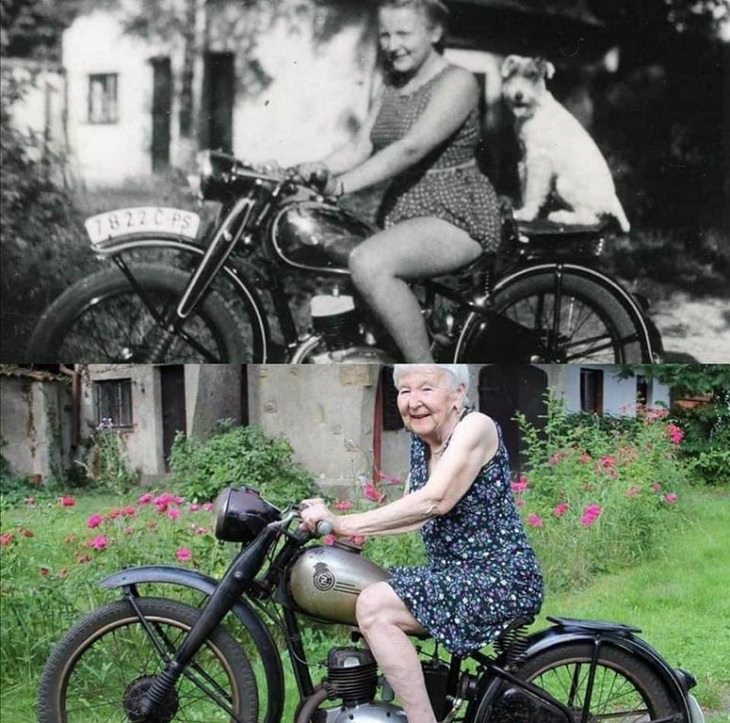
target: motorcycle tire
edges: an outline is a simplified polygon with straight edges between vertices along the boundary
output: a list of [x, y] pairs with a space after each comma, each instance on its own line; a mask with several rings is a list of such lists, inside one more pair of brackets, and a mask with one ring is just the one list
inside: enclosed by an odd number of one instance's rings
[[639, 319], [614, 292], [588, 277], [567, 269], [561, 271], [561, 299], [557, 316], [555, 312], [556, 270], [546, 269], [518, 278], [495, 291], [492, 308], [497, 316], [489, 317], [473, 313], [467, 317], [456, 348], [455, 360], [463, 362], [485, 362], [602, 363], [614, 364], [652, 362], [651, 351]]
[[27, 358], [35, 363], [154, 362], [190, 363], [201, 362], [236, 362], [241, 363], [262, 361], [264, 340], [259, 314], [250, 302], [244, 302], [243, 310], [234, 312], [223, 297], [215, 290], [210, 290], [183, 325], [180, 331], [163, 341], [164, 330], [158, 319], [169, 317], [176, 307], [189, 279], [189, 273], [159, 264], [130, 264], [129, 268], [157, 317], [152, 314], [126, 276], [116, 269], [107, 269], [88, 276], [70, 287], [46, 310], [35, 329], [28, 347]]
[[[139, 723], [164, 723], [174, 720], [192, 720], [210, 723], [235, 720], [245, 723], [256, 723], [258, 712], [258, 690], [249, 660], [234, 638], [219, 626], [200, 649], [160, 708], [150, 716], [134, 716], [135, 700], [148, 688], [153, 676], [165, 669], [162, 658], [129, 602], [122, 600], [93, 611], [72, 628], [53, 650], [41, 678], [38, 705], [39, 723], [107, 723], [112, 720], [135, 720]], [[156, 635], [156, 644], [162, 647], [166, 655], [173, 651], [200, 615], [200, 610], [182, 603], [160, 598], [140, 598], [136, 602]], [[231, 709], [227, 711], [210, 696], [214, 693], [224, 698]]]
[[[594, 644], [577, 642], [560, 646], [530, 658], [516, 673], [518, 677], [547, 691], [571, 711], [570, 721], [586, 720], [592, 723], [649, 723], [656, 720], [683, 720], [682, 714], [673, 703], [665, 685], [657, 674], [641, 659], [617, 648], [603, 646], [599, 651], [592, 686], [588, 700], [589, 674], [595, 649]], [[505, 683], [496, 694], [481, 702], [474, 718], [475, 723], [568, 723], [562, 713], [528, 696], [519, 686]]]

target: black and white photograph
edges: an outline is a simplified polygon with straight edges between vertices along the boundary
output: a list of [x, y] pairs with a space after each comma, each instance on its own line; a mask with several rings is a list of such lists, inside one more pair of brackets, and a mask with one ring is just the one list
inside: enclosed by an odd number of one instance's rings
[[2, 3], [2, 359], [4, 363], [187, 362], [281, 363], [329, 362], [714, 363], [730, 361], [730, 11], [725, 0], [385, 0], [159, 0], [9, 0]]

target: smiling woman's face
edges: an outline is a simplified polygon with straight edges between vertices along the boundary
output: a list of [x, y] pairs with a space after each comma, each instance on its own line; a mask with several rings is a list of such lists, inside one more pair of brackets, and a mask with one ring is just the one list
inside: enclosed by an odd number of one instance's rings
[[401, 74], [415, 74], [434, 50], [434, 44], [440, 40], [442, 33], [441, 27], [431, 25], [425, 13], [414, 7], [392, 7], [384, 6], [378, 11], [379, 29], [379, 42], [386, 61], [392, 70]]
[[464, 399], [465, 390], [462, 384], [455, 389], [449, 373], [442, 369], [425, 365], [420, 369], [410, 370], [399, 378], [397, 404], [406, 428], [426, 439], [438, 439], [458, 414]]

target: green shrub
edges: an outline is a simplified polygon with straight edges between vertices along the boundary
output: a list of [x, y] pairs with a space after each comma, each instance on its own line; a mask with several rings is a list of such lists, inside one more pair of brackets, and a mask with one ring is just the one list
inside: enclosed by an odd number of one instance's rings
[[179, 484], [178, 490], [187, 498], [202, 501], [212, 500], [223, 487], [242, 485], [254, 487], [267, 499], [277, 506], [284, 506], [316, 495], [311, 476], [301, 465], [293, 460], [293, 451], [289, 442], [282, 436], [268, 437], [257, 427], [245, 426], [235, 426], [229, 421], [219, 422], [217, 432], [209, 438], [203, 440], [178, 434], [174, 442], [170, 456], [171, 471]]
[[687, 481], [685, 465], [679, 459], [679, 449], [683, 433], [677, 425], [667, 421], [667, 410], [647, 410], [638, 417], [619, 419], [566, 415], [561, 402], [550, 398], [545, 429], [540, 432], [521, 418], [520, 423], [529, 444], [527, 471], [513, 485], [519, 507], [545, 571], [549, 588], [553, 591], [583, 585], [597, 574], [627, 566], [656, 554], [669, 530], [681, 521], [681, 496]]

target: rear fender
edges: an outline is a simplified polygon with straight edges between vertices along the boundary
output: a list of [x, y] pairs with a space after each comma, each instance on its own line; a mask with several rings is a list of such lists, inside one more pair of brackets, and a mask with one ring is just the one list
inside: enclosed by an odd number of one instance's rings
[[624, 651], [646, 663], [665, 684], [673, 701], [684, 714], [686, 720], [690, 720], [687, 697], [672, 669], [656, 650], [643, 640], [635, 635], [637, 629], [616, 624], [585, 620], [565, 620], [563, 624], [558, 624], [532, 635], [528, 637], [528, 646], [524, 654], [526, 660], [548, 650], [570, 643], [583, 642], [593, 644], [598, 640], [602, 646], [611, 646]]
[[[284, 692], [284, 682], [282, 665], [278, 648], [270, 632], [256, 611], [242, 598], [233, 605], [232, 611], [250, 635], [260, 654], [266, 680], [267, 700], [265, 723], [280, 723], [283, 712]], [[112, 589], [147, 583], [156, 583], [176, 585], [196, 590], [208, 596], [212, 595], [218, 585], [218, 581], [214, 578], [193, 570], [189, 570], [172, 566], [145, 566], [128, 569], [114, 574], [101, 581], [100, 585], [105, 588]]]

